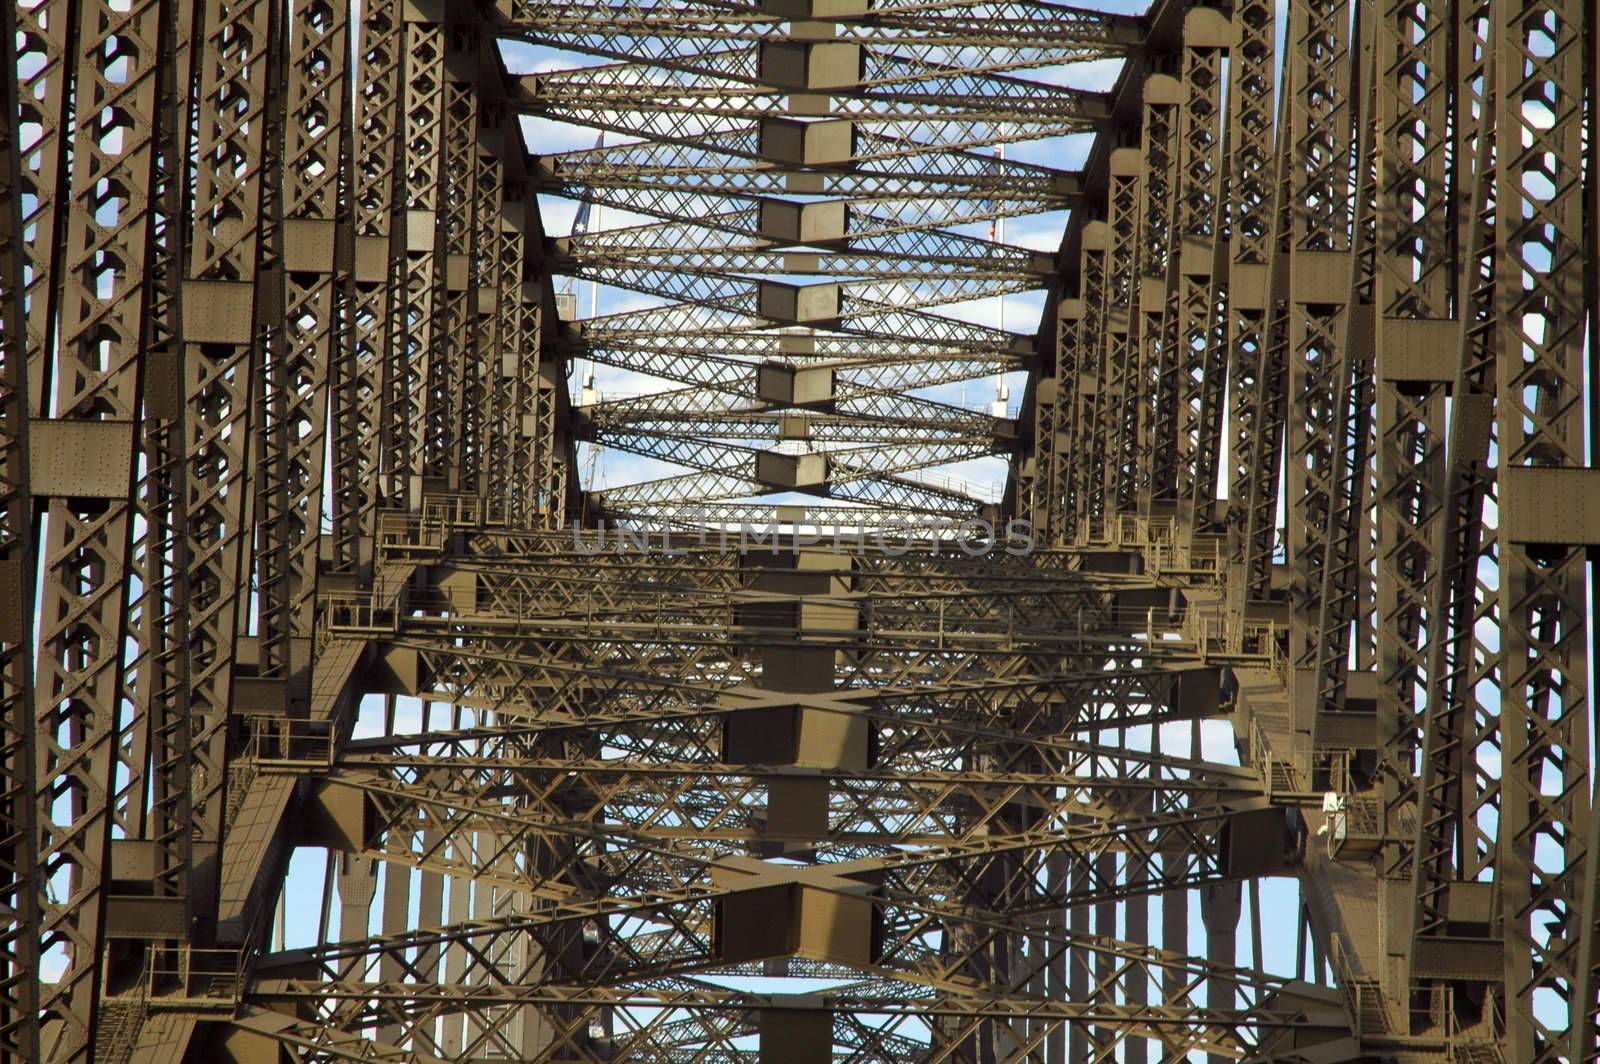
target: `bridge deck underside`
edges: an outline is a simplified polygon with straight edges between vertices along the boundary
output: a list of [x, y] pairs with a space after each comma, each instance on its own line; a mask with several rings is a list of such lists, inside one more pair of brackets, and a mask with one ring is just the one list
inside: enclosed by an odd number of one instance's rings
[[1591, 815], [1590, 692], [1599, 533], [1600, 16], [1591, 0], [1160, 0], [1131, 13], [1024, 0], [667, 0], [651, 4], [532, 0], [26, 0], [0, 26], [0, 1057], [3, 1061], [757, 1062], [1564, 1061], [1600, 1058], [1600, 822]]

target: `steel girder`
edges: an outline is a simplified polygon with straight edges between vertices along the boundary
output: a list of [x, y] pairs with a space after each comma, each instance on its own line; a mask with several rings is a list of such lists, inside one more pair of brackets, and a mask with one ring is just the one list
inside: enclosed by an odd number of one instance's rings
[[[455, 0], [31, 0], [6, 9], [0, 192], [0, 1058], [22, 1060], [1130, 1060], [1576, 1060], [1600, 1057], [1600, 823], [1591, 814], [1590, 742], [1600, 316], [1600, 25], [1586, 0], [1160, 0], [1136, 17], [1041, 3], [563, 3]], [[1305, 945], [1290, 973], [1264, 959], [1261, 882], [1297, 880]], [[578, 473], [579, 445], [654, 458], [674, 473], [600, 489]], [[964, 321], [952, 306], [1042, 289], [1047, 311], [1030, 333]], [[1007, 372], [1026, 376], [1018, 411], [968, 411], [931, 391]], [[562, 275], [640, 293], [644, 307], [578, 321], [556, 291]], [[548, 236], [543, 195], [629, 212], [630, 225]], [[1054, 255], [995, 240], [997, 220], [1071, 211]], [[645, 395], [568, 390], [576, 361], [639, 373]], [[528, 117], [622, 135], [625, 143], [549, 152]], [[1064, 63], [1122, 60], [1110, 91], [1067, 89]], [[998, 497], [942, 471], [978, 457], [1007, 464]], [[274, 929], [274, 908], [319, 899], [308, 941]], [[536, 73], [508, 71], [504, 41], [545, 49]], [[1077, 134], [1093, 141], [1081, 166], [1047, 153]], [[1251, 964], [1237, 958], [1248, 883]], [[1033, 162], [991, 153], [1035, 143]]]
[[[1196, 172], [1172, 161], [1151, 131], [1171, 85], [1147, 79], [1144, 161], [1108, 159], [1108, 230], [1081, 225], [1077, 299], [1066, 301], [1058, 338], [1057, 405], [1066, 390], [1089, 468], [1054, 482], [1071, 517], [1051, 527], [1099, 526], [1118, 513], [1185, 514], [1162, 499], [1172, 482], [1166, 461], [1198, 438], [1182, 428], [1184, 389], [1194, 383], [1203, 412], [1210, 375], [1225, 360], [1232, 451], [1224, 512], [1191, 509], [1196, 532], [1213, 518], [1242, 538], [1242, 581], [1231, 609], [1245, 616], [1289, 612], [1295, 681], [1286, 721], [1272, 698], [1253, 712], [1266, 744], [1292, 752], [1292, 775], [1330, 789], [1329, 824], [1335, 834], [1364, 808], [1386, 824], [1374, 851], [1377, 927], [1336, 896], [1310, 918], [1338, 939], [1332, 958], [1390, 1031], [1424, 1027], [1416, 1006], [1448, 988], [1483, 999], [1462, 1013], [1506, 1059], [1577, 1059], [1592, 1056], [1592, 905], [1587, 762], [1566, 752], [1589, 743], [1585, 673], [1595, 633], [1574, 566], [1591, 539], [1574, 525], [1539, 530], [1518, 514], [1532, 483], [1587, 483], [1594, 456], [1562, 440], [1579, 394], [1561, 383], [1576, 365], [1593, 366], [1594, 295], [1567, 288], [1596, 253], [1577, 198], [1596, 184], [1591, 159], [1559, 137], [1582, 126], [1594, 76], [1592, 11], [1342, 2], [1281, 4], [1289, 52], [1273, 71], [1270, 6], [1242, 5], [1234, 11], [1228, 137], [1237, 145], [1222, 176], [1234, 200], [1228, 245], [1214, 249], [1224, 283], [1206, 298], [1228, 347], [1180, 342], [1175, 357], [1197, 361], [1173, 391], [1161, 385], [1166, 349], [1148, 356], [1133, 385], [1119, 322], [1164, 346], [1184, 327], [1184, 282], [1135, 289], [1130, 231], [1168, 233], [1159, 200]], [[1134, 446], [1100, 443], [1108, 392]], [[1119, 196], [1140, 176], [1155, 191], [1134, 223]], [[1340, 727], [1375, 709], [1376, 736], [1356, 743]], [[1186, 35], [1181, 69], [1194, 71], [1209, 38]], [[1179, 464], [1197, 485], [1217, 468], [1203, 453]], [[1266, 120], [1276, 75], [1282, 83], [1276, 127]], [[1127, 392], [1150, 388], [1135, 414]], [[1193, 95], [1205, 81], [1188, 76], [1180, 90]], [[1063, 411], [1048, 415], [1060, 440]], [[1371, 953], [1357, 940], [1377, 931]]]

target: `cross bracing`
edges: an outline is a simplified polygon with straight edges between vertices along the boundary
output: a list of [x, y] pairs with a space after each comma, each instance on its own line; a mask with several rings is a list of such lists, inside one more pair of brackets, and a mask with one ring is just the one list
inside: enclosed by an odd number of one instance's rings
[[[1600, 822], [1591, 813], [1600, 292], [1600, 21], [1590, 0], [1159, 0], [1134, 13], [1036, 1], [28, 0], [5, 7], [0, 183], [0, 1058], [22, 1061], [1057, 1062], [1186, 1060], [1540, 1062], [1600, 1059]], [[570, 282], [608, 293], [581, 316]]]

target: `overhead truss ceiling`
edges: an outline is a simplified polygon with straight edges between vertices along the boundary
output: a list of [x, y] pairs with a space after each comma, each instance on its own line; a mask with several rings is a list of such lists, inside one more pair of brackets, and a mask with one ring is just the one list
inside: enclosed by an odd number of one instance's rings
[[[0, 1059], [23, 1061], [1007, 1062], [1192, 1060], [1542, 1062], [1600, 1059], [1600, 821], [1591, 816], [1591, 693], [1600, 538], [1600, 16], [1590, 0], [1162, 0], [1133, 15], [1027, 0], [588, 3], [496, 0], [30, 0], [7, 6], [0, 41]], [[598, 452], [653, 472], [602, 481], [585, 469]], [[955, 400], [991, 380], [1013, 383], [1020, 405]], [[1063, 226], [1039, 251], [1002, 237], [1028, 223]], [[572, 279], [607, 291], [607, 312], [579, 316]], [[1036, 323], [984, 317], [1004, 297], [1045, 311]], [[592, 366], [637, 392], [590, 387]], [[576, 201], [586, 224], [546, 231]]]

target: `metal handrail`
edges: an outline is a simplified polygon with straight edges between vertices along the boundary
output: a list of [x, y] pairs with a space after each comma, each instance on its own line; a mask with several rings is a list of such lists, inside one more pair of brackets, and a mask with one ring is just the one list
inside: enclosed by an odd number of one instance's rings
[[425, 509], [421, 514], [408, 511], [392, 511], [380, 512], [377, 527], [377, 554], [380, 559], [393, 555], [407, 555], [424, 551], [431, 555], [441, 552], [445, 544], [447, 527], [442, 509]]
[[968, 481], [956, 477], [927, 470], [915, 470], [901, 474], [906, 481], [989, 503], [998, 502], [1004, 495], [1005, 483], [997, 481], [981, 484]]
[[1354, 785], [1350, 772], [1350, 768], [1353, 751], [1345, 748], [1322, 748], [1315, 751], [1315, 758], [1319, 765], [1326, 768], [1329, 782], [1329, 789], [1337, 793], [1347, 795], [1354, 792]]
[[1168, 575], [1192, 577], [1204, 574], [1220, 579], [1223, 572], [1223, 538], [1212, 535], [1193, 535], [1186, 541], [1177, 536], [1177, 528], [1167, 523], [1162, 524], [1146, 533], [1141, 548], [1146, 575], [1153, 577]]
[[1354, 968], [1349, 961], [1351, 950], [1348, 937], [1344, 932], [1336, 931], [1330, 934], [1328, 956], [1338, 985], [1343, 986], [1355, 984]]
[[241, 753], [243, 757], [254, 761], [263, 767], [282, 766], [304, 767], [313, 765], [323, 767], [331, 766], [333, 754], [333, 722], [329, 720], [316, 720], [271, 714], [244, 714], [243, 723], [248, 737]]
[[197, 947], [184, 942], [171, 946], [157, 946], [148, 951], [146, 964], [140, 979], [120, 992], [106, 995], [110, 1000], [141, 999], [151, 1010], [166, 1007], [192, 1008], [198, 1003], [209, 1003], [219, 1008], [234, 1008], [239, 1001], [244, 981], [246, 952], [239, 948]]
[[[669, 599], [658, 589], [616, 595], [601, 617], [647, 613], [680, 612], [702, 622], [708, 611], [727, 611], [763, 607], [861, 607], [871, 602], [876, 618], [913, 624], [928, 617], [928, 609], [888, 606], [867, 596], [851, 594], [791, 596], [777, 593], [709, 588], [703, 591], [674, 592]], [[459, 600], [442, 589], [404, 586], [393, 602], [385, 603], [372, 591], [325, 592], [318, 601], [329, 614], [328, 626], [338, 631], [395, 631], [400, 615], [422, 619], [459, 618]], [[1183, 649], [1187, 635], [1183, 621], [1162, 622], [1165, 611], [1144, 607], [1123, 608], [1108, 606], [1096, 609], [1084, 627], [1104, 636], [1122, 636]], [[535, 619], [542, 613], [567, 618], [562, 601], [542, 592], [530, 592], [520, 588], [500, 587], [481, 592], [477, 608], [471, 612], [474, 620], [485, 622]], [[940, 599], [940, 608], [948, 631], [975, 633], [1019, 630], [1016, 605], [1008, 605], [1004, 614], [980, 607], [966, 608], [959, 600]], [[743, 628], [788, 627], [741, 622]], [[1041, 607], [1037, 616], [1048, 621], [1052, 615]], [[579, 598], [593, 606], [592, 597], [574, 596]], [[1174, 634], [1180, 637], [1177, 641], [1165, 638]]]
[[374, 591], [335, 591], [318, 594], [318, 607], [324, 619], [324, 629], [333, 635], [359, 635], [396, 634], [398, 630], [398, 612], [393, 606], [383, 601]]
[[1293, 780], [1292, 763], [1274, 757], [1259, 719], [1252, 717], [1250, 723], [1251, 759], [1261, 778], [1264, 794], [1270, 801], [1276, 790], [1274, 783], [1274, 766], [1282, 765], [1286, 774]]

